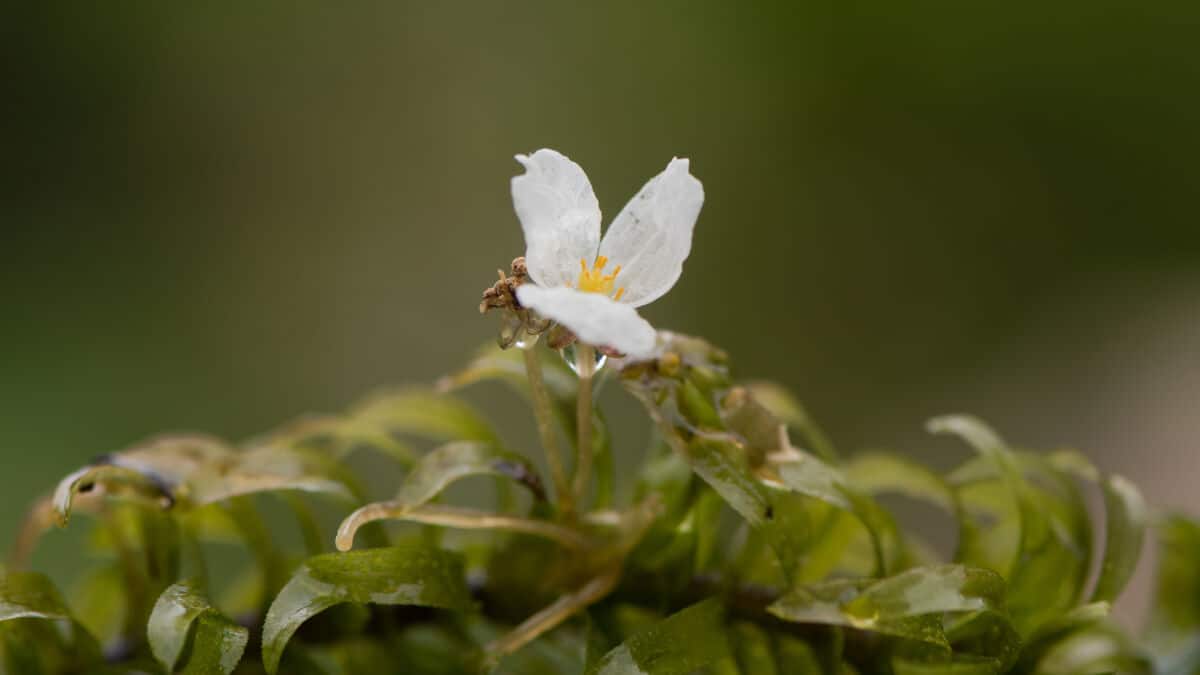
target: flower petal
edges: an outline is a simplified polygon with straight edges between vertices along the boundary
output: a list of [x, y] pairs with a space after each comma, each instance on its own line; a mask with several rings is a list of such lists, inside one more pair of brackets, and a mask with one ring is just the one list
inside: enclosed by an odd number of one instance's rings
[[600, 236], [600, 210], [589, 180], [580, 166], [554, 150], [542, 149], [530, 155], [517, 155], [516, 159], [525, 167], [526, 173], [512, 178], [512, 191], [514, 207], [523, 228], [527, 247], [525, 257], [530, 276], [539, 284], [549, 287], [570, 284], [578, 278], [580, 258], [592, 260], [596, 253]]
[[570, 329], [581, 341], [596, 346], [611, 347], [633, 358], [647, 358], [654, 353], [656, 342], [656, 331], [632, 306], [615, 301], [602, 294], [584, 292], [565, 287], [547, 288], [525, 283], [518, 288], [517, 296], [522, 305], [534, 310], [544, 317], [552, 319]]
[[704, 199], [702, 184], [688, 172], [689, 160], [676, 158], [672, 160], [664, 171], [650, 180], [616, 217], [601, 242], [599, 254], [623, 268], [615, 283], [626, 289], [620, 301], [637, 306], [647, 304], [667, 292], [680, 277], [683, 262], [690, 252], [693, 229]]

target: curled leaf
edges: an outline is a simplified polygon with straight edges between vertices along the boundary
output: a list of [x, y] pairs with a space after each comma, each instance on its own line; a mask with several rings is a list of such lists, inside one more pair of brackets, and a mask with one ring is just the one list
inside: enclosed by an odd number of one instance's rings
[[56, 487], [52, 500], [53, 513], [57, 524], [61, 527], [65, 527], [69, 520], [76, 495], [101, 490], [110, 495], [130, 495], [168, 507], [172, 502], [169, 488], [148, 475], [131, 468], [107, 464], [86, 466], [63, 478]]
[[1122, 476], [1114, 475], [1102, 483], [1107, 518], [1106, 523], [1105, 550], [1100, 574], [1092, 595], [1092, 601], [1113, 601], [1119, 596], [1134, 573], [1141, 553], [1148, 518], [1146, 505], [1138, 488]]
[[240, 660], [249, 636], [248, 630], [231, 622], [217, 611], [201, 593], [193, 581], [183, 581], [168, 587], [157, 600], [147, 624], [147, 636], [151, 650], [158, 662], [169, 672], [174, 672], [190, 638], [192, 643], [190, 656], [182, 672], [220, 672], [226, 675], [232, 672]]
[[412, 508], [398, 502], [378, 502], [361, 507], [342, 521], [336, 537], [336, 546], [341, 551], [349, 551], [353, 546], [354, 537], [359, 529], [369, 523], [381, 520], [399, 520], [462, 529], [498, 530], [524, 533], [555, 541], [569, 549], [576, 550], [586, 548], [590, 542], [575, 530], [561, 526], [549, 521], [490, 513], [468, 508], [428, 505]]
[[478, 442], [455, 442], [440, 447], [426, 454], [406, 476], [394, 501], [409, 508], [420, 506], [434, 498], [453, 482], [475, 475], [492, 475], [510, 478], [526, 487], [540, 500], [545, 500], [544, 486], [536, 469], [524, 456], [502, 450], [492, 445]]
[[394, 547], [313, 556], [300, 566], [272, 603], [264, 622], [262, 643], [263, 663], [268, 673], [276, 673], [285, 647], [296, 630], [308, 619], [335, 605], [348, 602], [422, 606], [466, 611], [473, 604], [465, 582], [462, 557], [450, 552], [423, 548]]
[[[1022, 636], [1028, 636], [1040, 626], [1075, 605], [1086, 583], [1092, 551], [1092, 533], [1088, 511], [1070, 468], [1061, 468], [1042, 457], [1013, 453], [996, 433], [979, 420], [966, 416], [948, 416], [931, 420], [928, 425], [931, 432], [955, 434], [971, 445], [990, 466], [960, 493], [967, 509], [978, 508], [1016, 529], [1015, 545], [1008, 550], [1008, 562], [999, 568], [1009, 577], [1009, 606], [1015, 624]], [[969, 552], [980, 550], [982, 540], [967, 543], [964, 549]], [[987, 471], [996, 476], [998, 483], [985, 477]], [[968, 557], [966, 562], [983, 563], [987, 561]], [[1039, 480], [1035, 483], [1025, 473], [1033, 472]], [[1002, 488], [998, 493], [990, 489], [997, 485]]]

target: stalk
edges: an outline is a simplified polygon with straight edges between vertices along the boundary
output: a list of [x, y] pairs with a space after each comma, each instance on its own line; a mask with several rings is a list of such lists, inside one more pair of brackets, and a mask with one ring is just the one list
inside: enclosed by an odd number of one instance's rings
[[574, 503], [572, 491], [564, 469], [554, 426], [554, 418], [553, 405], [546, 388], [539, 359], [534, 344], [522, 349], [531, 397], [539, 435], [555, 487], [555, 492], [558, 502], [557, 506], [564, 517], [571, 517], [574, 513]]
[[591, 345], [576, 344], [576, 366], [578, 371], [579, 381], [577, 400], [577, 455], [574, 479], [574, 494], [578, 504], [585, 507], [591, 480], [591, 472], [593, 459], [592, 436], [592, 382], [595, 371], [595, 350]]

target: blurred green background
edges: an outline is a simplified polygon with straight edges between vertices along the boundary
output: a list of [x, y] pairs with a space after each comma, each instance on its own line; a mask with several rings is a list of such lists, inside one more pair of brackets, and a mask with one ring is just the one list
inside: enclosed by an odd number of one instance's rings
[[[934, 413], [970, 411], [991, 421], [1013, 441], [1035, 447], [1077, 446], [1139, 482], [1157, 503], [1200, 511], [1193, 484], [1200, 469], [1200, 233], [1196, 229], [1200, 103], [1199, 3], [1096, 1], [984, 3], [866, 1], [855, 2], [355, 3], [352, 8], [304, 3], [105, 3], [64, 9], [44, 2], [7, 6], [0, 21], [2, 229], [0, 244], [0, 539], [10, 541], [24, 506], [75, 465], [161, 430], [203, 430], [241, 438], [307, 411], [336, 410], [377, 385], [431, 379], [454, 368], [496, 328], [475, 312], [480, 292], [523, 246], [508, 190], [516, 153], [553, 146], [586, 167], [608, 218], [674, 155], [688, 156], [707, 193], [691, 256], [676, 290], [644, 311], [656, 325], [705, 336], [731, 350], [741, 376], [778, 379], [796, 391], [844, 448], [892, 447], [945, 465], [964, 451], [923, 434], [922, 422]], [[516, 437], [534, 438], [522, 419]]]

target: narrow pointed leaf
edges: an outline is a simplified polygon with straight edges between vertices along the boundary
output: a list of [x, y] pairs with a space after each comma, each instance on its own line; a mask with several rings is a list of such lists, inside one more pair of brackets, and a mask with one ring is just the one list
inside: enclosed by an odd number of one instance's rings
[[313, 415], [299, 419], [250, 443], [251, 447], [270, 446], [319, 451], [337, 460], [343, 459], [358, 449], [369, 449], [392, 458], [403, 465], [412, 464], [418, 457], [416, 450], [398, 438], [381, 425], [347, 416], [329, 415]]
[[473, 408], [457, 398], [425, 389], [411, 388], [374, 395], [351, 412], [353, 419], [380, 425], [391, 432], [407, 434], [444, 441], [467, 440], [499, 445], [499, 439], [491, 426]]
[[256, 493], [279, 491], [297, 491], [323, 494], [340, 500], [353, 501], [357, 498], [351, 485], [353, 481], [341, 466], [331, 459], [314, 452], [281, 447], [266, 446], [251, 449], [235, 455], [225, 462], [200, 466], [186, 485], [186, 495], [196, 506], [221, 502]]
[[729, 657], [730, 653], [723, 624], [723, 607], [717, 600], [708, 600], [683, 610], [632, 636], [607, 654], [587, 671], [588, 675], [687, 675]]
[[465, 582], [462, 557], [450, 552], [423, 548], [396, 547], [320, 555], [310, 558], [301, 566], [272, 603], [264, 623], [262, 648], [264, 665], [269, 673], [276, 673], [286, 644], [301, 624], [328, 608], [345, 602], [424, 606], [460, 610], [470, 609], [471, 599]]
[[[441, 392], [449, 392], [482, 382], [500, 380], [525, 394], [528, 390], [524, 359], [520, 349], [501, 349], [492, 343], [485, 346], [465, 368], [439, 380], [437, 389]], [[566, 368], [562, 360], [551, 350], [539, 350], [539, 356], [543, 356], [543, 379], [551, 394], [557, 398], [574, 398], [578, 378]]]

